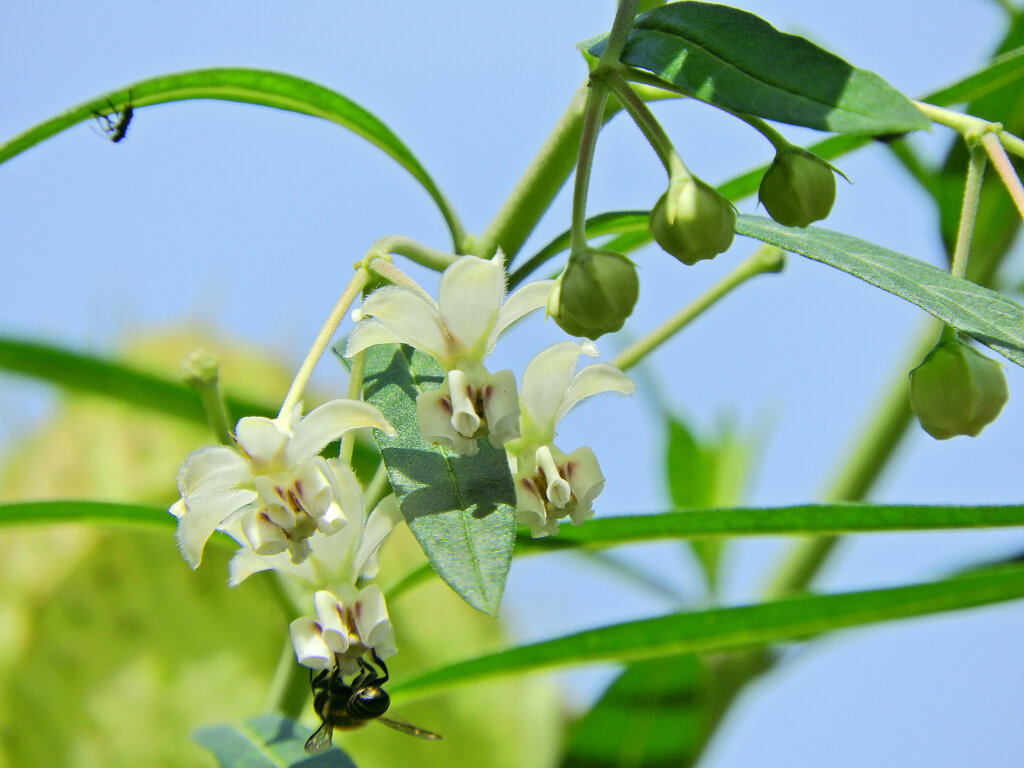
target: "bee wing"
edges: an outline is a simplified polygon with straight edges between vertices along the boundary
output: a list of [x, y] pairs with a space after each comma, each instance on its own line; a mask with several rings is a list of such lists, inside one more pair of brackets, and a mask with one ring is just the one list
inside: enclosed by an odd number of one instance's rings
[[409, 735], [428, 740], [438, 740], [442, 739], [442, 735], [423, 729], [419, 728], [406, 722], [379, 716], [376, 720], [396, 730]]
[[325, 722], [305, 741], [304, 750], [307, 754], [317, 754], [330, 748], [332, 744], [333, 727]]

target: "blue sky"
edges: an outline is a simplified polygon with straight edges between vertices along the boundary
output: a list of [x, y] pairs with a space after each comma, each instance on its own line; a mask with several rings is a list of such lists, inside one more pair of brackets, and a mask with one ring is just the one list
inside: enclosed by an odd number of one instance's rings
[[[181, 102], [138, 110], [126, 141], [114, 146], [82, 124], [0, 167], [0, 333], [47, 339], [99, 353], [113, 352], [127, 332], [187, 323], [208, 325], [274, 351], [297, 366], [358, 257], [380, 236], [396, 232], [446, 248], [444, 225], [424, 193], [393, 161], [331, 123], [251, 106], [216, 102]], [[0, 136], [7, 138], [85, 98], [144, 77], [198, 67], [236, 65], [288, 71], [340, 91], [377, 114], [411, 147], [453, 201], [470, 231], [483, 229], [586, 73], [574, 44], [608, 28], [614, 3], [573, 0], [504, 4], [457, 2], [342, 3], [43, 2], [7, 5], [0, 15]], [[670, 405], [706, 431], [730, 417], [746, 432], [769, 426], [751, 500], [768, 505], [813, 500], [923, 319], [922, 312], [828, 268], [792, 257], [785, 273], [750, 283], [659, 352], [649, 369]], [[846, 634], [805, 653], [793, 666], [752, 690], [712, 750], [707, 766], [745, 766], [767, 754], [785, 765], [963, 765], [984, 742], [987, 766], [1017, 765], [1024, 745], [1015, 702], [1024, 678], [1016, 653], [1024, 625], [1019, 605]], [[999, 40], [998, 4], [975, 0], [887, 2], [835, 3], [766, 1], [743, 5], [786, 31], [802, 33], [916, 96], [976, 69]], [[876, 499], [899, 502], [1017, 502], [1022, 494], [1018, 437], [1024, 424], [1023, 374], [1007, 368], [1012, 397], [1001, 418], [979, 438], [935, 442], [916, 429], [879, 486]], [[593, 445], [609, 480], [598, 513], [664, 509], [657, 428], [650, 405], [640, 397], [588, 403], [563, 423], [560, 446]], [[669, 609], [573, 562], [534, 560], [515, 566], [507, 604], [522, 636], [532, 639]], [[872, 147], [837, 162], [854, 183], [842, 183], [829, 225], [937, 264], [941, 258], [933, 210], [881, 147]], [[823, 583], [833, 589], [880, 586], [933, 576], [962, 563], [1020, 547], [1019, 535], [991, 533], [860, 537], [845, 548]], [[747, 127], [697, 103], [672, 103], [656, 108], [691, 169], [714, 184], [770, 158], [770, 147]], [[603, 134], [597, 152], [590, 211], [650, 207], [665, 188], [665, 174], [633, 125], [618, 117]], [[638, 254], [643, 291], [631, 332], [641, 334], [727, 271], [754, 245], [738, 242], [729, 255], [687, 270], [653, 247]], [[0, 374], [0, 447], [32, 427], [50, 401], [39, 385]], [[728, 585], [733, 600], [749, 596], [753, 580], [778, 550], [777, 541], [741, 544]], [[561, 333], [537, 319], [497, 350], [501, 365], [518, 366]], [[569, 224], [569, 203], [564, 193], [530, 244], [538, 247]], [[694, 577], [667, 548], [639, 553], [683, 584]], [[575, 700], [592, 695], [608, 672], [571, 674]], [[918, 141], [923, 153], [937, 158], [950, 140], [940, 129]], [[322, 391], [341, 386], [344, 376], [326, 360], [315, 380]], [[785, 130], [792, 139], [812, 141], [810, 132]], [[617, 342], [598, 343], [609, 358]]]

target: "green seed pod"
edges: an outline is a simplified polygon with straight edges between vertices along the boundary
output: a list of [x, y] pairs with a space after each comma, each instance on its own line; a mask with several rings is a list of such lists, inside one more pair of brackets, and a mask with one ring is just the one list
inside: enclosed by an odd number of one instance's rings
[[658, 200], [651, 213], [649, 226], [654, 238], [664, 250], [685, 264], [692, 265], [701, 260], [710, 259], [728, 249], [732, 242], [735, 231], [736, 212], [731, 203], [711, 186], [693, 176], [681, 181], [671, 183], [668, 191]]
[[813, 153], [799, 147], [793, 146], [778, 152], [762, 178], [759, 189], [759, 199], [773, 219], [786, 226], [805, 227], [813, 222], [826, 218], [833, 206], [836, 196], [836, 186], [835, 173], [828, 163]]
[[923, 428], [934, 438], [942, 440], [961, 435], [977, 436], [987, 425], [995, 420], [1008, 399], [1008, 390], [1003, 367], [1000, 363], [987, 357], [958, 338], [955, 332], [944, 333], [939, 342], [910, 374], [911, 404]]
[[564, 331], [572, 335], [585, 337], [595, 340], [606, 333], [618, 331], [632, 312], [638, 298], [639, 282], [635, 265], [623, 255], [613, 251], [590, 248], [572, 255], [549, 298], [548, 313]]

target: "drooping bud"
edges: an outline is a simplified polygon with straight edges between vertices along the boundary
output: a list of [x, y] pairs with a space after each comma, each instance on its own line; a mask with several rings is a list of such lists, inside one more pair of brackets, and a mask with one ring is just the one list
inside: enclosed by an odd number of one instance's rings
[[800, 147], [791, 146], [778, 152], [762, 178], [759, 189], [759, 199], [773, 219], [786, 226], [805, 227], [814, 222], [826, 218], [831, 210], [836, 197], [836, 187], [835, 172], [827, 162], [813, 153]]
[[685, 264], [692, 265], [701, 260], [712, 258], [730, 247], [735, 231], [736, 213], [732, 204], [713, 187], [692, 176], [670, 183], [669, 190], [658, 200], [651, 213], [649, 227], [655, 239], [664, 250]]
[[639, 282], [635, 265], [623, 255], [609, 250], [588, 248], [572, 255], [549, 298], [548, 313], [564, 331], [572, 335], [585, 337], [595, 340], [606, 333], [618, 331], [632, 312], [638, 298]]
[[1008, 399], [1008, 389], [1002, 364], [989, 358], [959, 339], [956, 333], [947, 328], [938, 343], [910, 374], [911, 404], [923, 428], [934, 438], [942, 440], [961, 435], [977, 436], [986, 426], [995, 420]]

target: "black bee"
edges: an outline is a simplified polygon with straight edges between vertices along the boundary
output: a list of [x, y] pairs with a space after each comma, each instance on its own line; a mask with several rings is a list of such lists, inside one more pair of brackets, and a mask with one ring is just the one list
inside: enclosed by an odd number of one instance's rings
[[331, 746], [334, 729], [352, 729], [361, 727], [372, 719], [407, 734], [429, 740], [441, 740], [440, 735], [403, 722], [383, 717], [390, 704], [390, 697], [381, 687], [389, 678], [387, 667], [375, 652], [371, 652], [373, 660], [383, 673], [379, 675], [375, 668], [360, 656], [358, 662], [361, 670], [350, 683], [346, 683], [337, 668], [321, 671], [316, 677], [311, 679], [311, 686], [314, 696], [314, 709], [323, 722], [305, 743], [305, 751], [310, 754], [322, 752]]
[[119, 111], [108, 98], [108, 104], [111, 111], [108, 115], [93, 111], [103, 133], [113, 142], [116, 143], [124, 139], [130, 122], [133, 116], [132, 95], [129, 91], [129, 101], [123, 109]]

